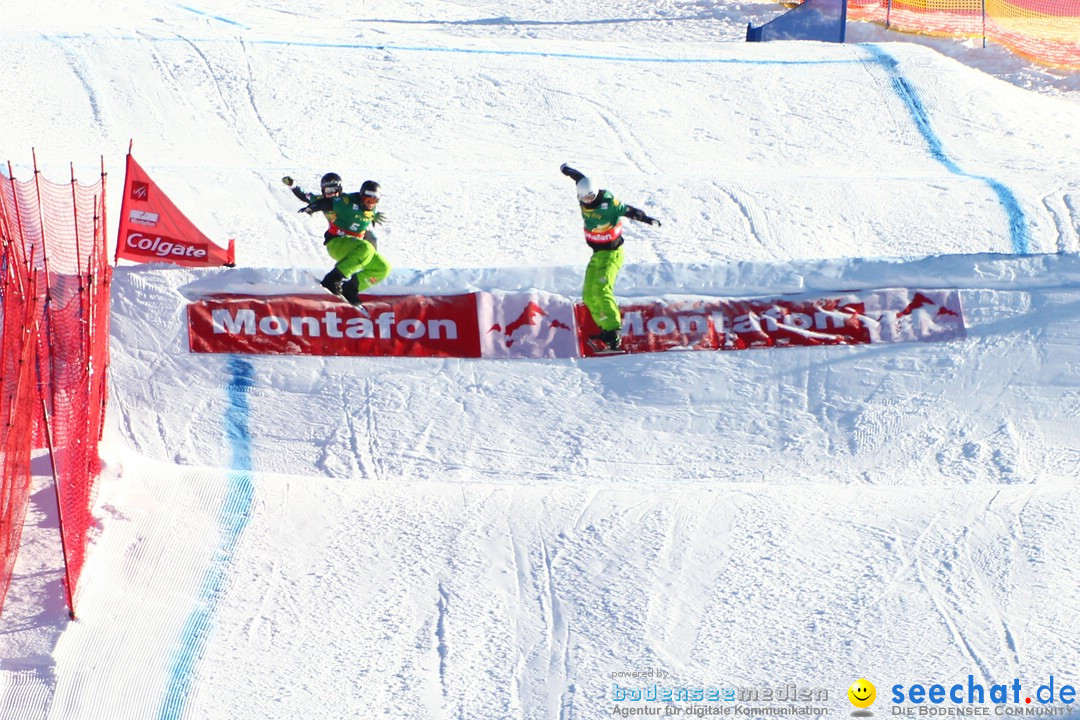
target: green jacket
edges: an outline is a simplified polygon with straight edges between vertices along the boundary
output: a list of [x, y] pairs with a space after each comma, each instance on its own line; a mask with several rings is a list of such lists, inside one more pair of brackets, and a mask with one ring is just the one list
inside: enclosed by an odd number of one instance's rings
[[601, 190], [594, 201], [588, 205], [580, 204], [587, 244], [594, 250], [613, 250], [622, 245], [622, 228], [621, 218], [631, 210], [630, 206], [624, 205], [609, 190]]
[[344, 193], [336, 198], [328, 198], [309, 192], [300, 191], [295, 193], [299, 197], [314, 206], [315, 210], [321, 211], [331, 225], [346, 234], [362, 238], [370, 226], [376, 222], [377, 211], [365, 209], [362, 202], [362, 196], [359, 192], [355, 193]]

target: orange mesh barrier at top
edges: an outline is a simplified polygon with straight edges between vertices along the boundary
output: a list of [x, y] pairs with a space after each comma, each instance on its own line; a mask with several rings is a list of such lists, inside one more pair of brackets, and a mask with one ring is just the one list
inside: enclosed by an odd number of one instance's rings
[[1021, 55], [1038, 62], [1068, 69], [1080, 69], [1080, 3], [1063, 0], [1058, 1], [1014, 0], [1007, 2], [1000, 0], [987, 0], [987, 35]]
[[[74, 617], [76, 593], [86, 551], [87, 534], [93, 523], [91, 509], [96, 481], [101, 468], [98, 447], [104, 421], [109, 330], [109, 287], [111, 275], [106, 245], [104, 207], [104, 176], [94, 185], [49, 182], [36, 173], [34, 179], [23, 181], [0, 177], [0, 229], [13, 262], [10, 267], [34, 282], [22, 286], [33, 306], [34, 350], [30, 357], [33, 398], [25, 411], [27, 419], [38, 418], [38, 448], [47, 443], [55, 470], [69, 609]], [[5, 320], [17, 293], [5, 291], [3, 302]], [[11, 348], [5, 345], [3, 352], [6, 388]], [[22, 453], [35, 444], [28, 434]]]
[[984, 37], [1007, 47], [1013, 52], [1039, 63], [1069, 69], [1080, 69], [1080, 3], [1073, 0], [959, 0], [848, 0], [848, 19], [877, 22], [895, 30], [929, 35], [972, 38]]

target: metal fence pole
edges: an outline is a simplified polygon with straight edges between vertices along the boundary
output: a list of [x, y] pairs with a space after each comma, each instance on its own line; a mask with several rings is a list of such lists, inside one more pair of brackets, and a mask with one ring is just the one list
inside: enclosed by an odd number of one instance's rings
[[982, 46], [985, 50], [986, 46], [986, 17], [987, 13], [986, 8], [986, 0], [982, 0], [981, 4], [982, 6]]

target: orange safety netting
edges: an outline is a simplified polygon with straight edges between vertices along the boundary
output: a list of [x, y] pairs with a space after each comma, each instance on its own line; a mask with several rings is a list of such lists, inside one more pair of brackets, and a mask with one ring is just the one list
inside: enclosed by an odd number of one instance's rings
[[1007, 47], [1015, 53], [1042, 64], [1069, 69], [1080, 69], [1080, 4], [1074, 0], [848, 0], [848, 19], [875, 22], [899, 31], [950, 37], [984, 37]]
[[[100, 181], [88, 186], [72, 180], [64, 184], [49, 182], [36, 173], [32, 181], [0, 176], [0, 239], [4, 240], [3, 268], [14, 280], [3, 285], [2, 305], [4, 337], [0, 357], [2, 361], [4, 397], [21, 398], [28, 386], [32, 399], [2, 417], [18, 421], [3, 427], [5, 459], [11, 442], [18, 469], [33, 447], [48, 447], [55, 472], [69, 609], [74, 617], [75, 593], [85, 557], [88, 530], [92, 527], [91, 504], [100, 466], [98, 447], [104, 421], [109, 330], [109, 287], [112, 272], [108, 262], [105, 233], [104, 172]], [[30, 477], [8, 472], [5, 460], [3, 505], [5, 532], [13, 536], [3, 539], [0, 588], [8, 585], [20, 531], [26, 500], [16, 493]], [[14, 336], [25, 331], [12, 327], [19, 312], [19, 325], [35, 329], [24, 348], [17, 347]], [[30, 359], [19, 366], [18, 380], [13, 369], [18, 348]]]

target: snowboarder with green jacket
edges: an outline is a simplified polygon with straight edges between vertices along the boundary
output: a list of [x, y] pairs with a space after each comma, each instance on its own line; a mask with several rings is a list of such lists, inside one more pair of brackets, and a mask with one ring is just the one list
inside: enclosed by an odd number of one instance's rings
[[371, 229], [375, 225], [386, 222], [385, 215], [376, 210], [381, 194], [381, 186], [373, 180], [365, 181], [357, 193], [342, 193], [342, 179], [335, 173], [326, 173], [321, 180], [321, 194], [305, 192], [287, 175], [281, 181], [291, 189], [296, 197], [307, 204], [299, 212], [310, 214], [322, 212], [330, 224], [324, 235], [324, 246], [336, 264], [321, 281], [322, 286], [355, 306], [360, 306], [359, 292], [370, 288], [387, 277], [391, 268], [385, 258], [377, 252], [377, 239]]
[[583, 291], [583, 301], [601, 332], [589, 339], [602, 344], [609, 352], [621, 349], [621, 314], [614, 293], [615, 281], [623, 263], [622, 217], [660, 227], [661, 222], [633, 206], [622, 204], [610, 191], [598, 188], [590, 178], [564, 163], [560, 169], [563, 174], [574, 180], [584, 225], [585, 240], [593, 252], [586, 269]]

